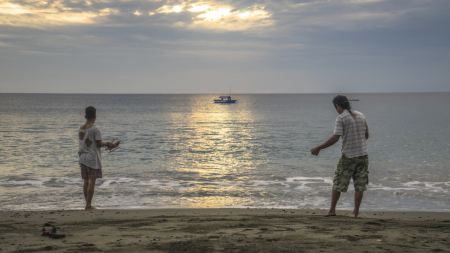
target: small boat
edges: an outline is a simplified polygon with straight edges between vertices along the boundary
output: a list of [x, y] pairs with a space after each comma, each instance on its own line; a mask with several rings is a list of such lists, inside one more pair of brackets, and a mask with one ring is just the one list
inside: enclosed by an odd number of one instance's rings
[[232, 101], [231, 96], [221, 96], [218, 98], [220, 98], [219, 100], [215, 99], [214, 102], [215, 103], [234, 103], [238, 100], [233, 100]]

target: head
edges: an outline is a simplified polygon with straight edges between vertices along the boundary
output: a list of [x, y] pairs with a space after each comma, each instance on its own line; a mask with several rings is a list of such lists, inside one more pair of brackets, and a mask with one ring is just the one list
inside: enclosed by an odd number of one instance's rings
[[96, 116], [96, 108], [92, 106], [90, 106], [85, 109], [85, 117], [88, 121], [91, 120], [95, 120]]
[[348, 110], [351, 115], [352, 113], [352, 109], [350, 103], [347, 98], [347, 97], [343, 95], [339, 95], [335, 97], [334, 98], [332, 102], [338, 112], [341, 113], [345, 110]]

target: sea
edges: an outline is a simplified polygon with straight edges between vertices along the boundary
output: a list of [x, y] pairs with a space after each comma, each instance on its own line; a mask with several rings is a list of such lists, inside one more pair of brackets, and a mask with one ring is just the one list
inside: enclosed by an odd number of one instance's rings
[[[320, 152], [318, 156], [311, 155], [310, 150], [332, 136], [337, 113], [331, 101], [336, 94], [237, 94], [231, 96], [238, 101], [234, 104], [214, 104], [213, 100], [222, 94], [126, 94], [2, 94], [0, 99], [0, 210], [71, 210], [84, 209], [85, 202], [82, 190], [83, 183], [78, 162], [78, 127], [85, 123], [84, 108], [91, 105], [97, 108], [97, 124], [105, 141], [121, 140], [120, 148], [113, 153], [102, 150], [103, 178], [97, 180], [93, 205], [102, 209], [208, 208], [262, 208], [329, 209], [333, 176], [340, 154], [340, 142]], [[369, 185], [360, 210], [421, 211], [450, 211], [450, 93], [378, 93], [374, 94], [346, 94], [352, 101], [352, 108], [365, 114], [369, 127], [370, 137], [367, 141], [369, 149]], [[351, 183], [348, 192], [342, 194], [337, 207], [340, 211], [353, 209], [354, 188]]]

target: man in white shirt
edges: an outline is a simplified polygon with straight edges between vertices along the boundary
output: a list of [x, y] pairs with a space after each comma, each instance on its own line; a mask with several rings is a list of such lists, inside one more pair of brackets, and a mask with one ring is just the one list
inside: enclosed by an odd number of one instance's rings
[[83, 190], [86, 202], [85, 210], [98, 210], [92, 204], [93, 197], [96, 179], [98, 178], [102, 178], [101, 151], [100, 147], [106, 147], [110, 149], [116, 148], [120, 143], [120, 141], [115, 143], [102, 141], [102, 137], [98, 128], [94, 124], [96, 117], [96, 109], [90, 105], [85, 110], [86, 123], [79, 128], [79, 148], [78, 152], [79, 156], [79, 162], [81, 169], [81, 176], [84, 181]]
[[342, 137], [341, 155], [337, 167], [333, 181], [331, 207], [325, 216], [336, 216], [336, 206], [342, 192], [346, 192], [348, 188], [351, 179], [353, 178], [355, 193], [355, 205], [352, 218], [359, 218], [359, 209], [363, 196], [363, 192], [367, 190], [367, 184], [369, 183], [368, 174], [368, 166], [369, 162], [368, 157], [369, 152], [366, 143], [369, 136], [368, 124], [363, 114], [352, 109], [346, 96], [338, 95], [333, 99], [333, 103], [339, 115], [336, 120], [333, 136], [321, 145], [311, 149], [311, 154], [318, 156], [320, 150], [333, 145]]

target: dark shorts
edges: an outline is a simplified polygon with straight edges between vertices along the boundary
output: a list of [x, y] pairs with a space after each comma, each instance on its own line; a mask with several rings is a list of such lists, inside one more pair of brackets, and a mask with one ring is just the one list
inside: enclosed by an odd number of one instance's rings
[[87, 180], [93, 180], [98, 178], [102, 178], [102, 170], [100, 169], [94, 169], [83, 164], [80, 164], [81, 168], [81, 175], [82, 179]]
[[333, 181], [333, 189], [339, 192], [346, 192], [350, 183], [352, 177], [355, 191], [366, 191], [369, 181], [368, 176], [369, 172], [368, 170], [369, 160], [367, 155], [351, 158], [346, 158], [343, 154], [338, 163], [337, 167]]

